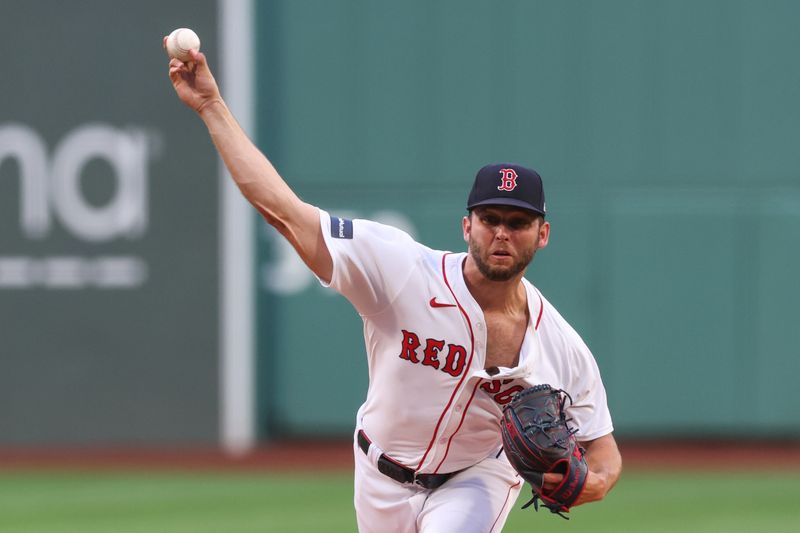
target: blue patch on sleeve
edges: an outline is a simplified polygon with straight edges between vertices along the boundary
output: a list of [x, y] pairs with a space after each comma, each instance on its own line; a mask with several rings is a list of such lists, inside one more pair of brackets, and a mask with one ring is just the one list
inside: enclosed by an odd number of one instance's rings
[[352, 220], [331, 216], [330, 219], [331, 235], [333, 238], [344, 239], [353, 239], [353, 225]]

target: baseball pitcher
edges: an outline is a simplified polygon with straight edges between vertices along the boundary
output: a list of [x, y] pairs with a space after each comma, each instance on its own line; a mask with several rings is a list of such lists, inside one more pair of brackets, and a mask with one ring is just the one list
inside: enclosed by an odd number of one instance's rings
[[192, 49], [190, 62], [171, 59], [168, 73], [179, 98], [200, 116], [237, 186], [262, 216], [284, 236], [323, 285], [332, 287], [350, 301], [363, 320], [370, 381], [366, 400], [357, 413], [354, 431], [355, 477], [355, 508], [360, 532], [499, 532], [527, 480], [536, 504], [563, 515], [575, 506], [603, 499], [618, 479], [622, 468], [605, 391], [595, 360], [586, 345], [535, 286], [522, 277], [537, 251], [548, 244], [550, 233], [541, 178], [536, 171], [514, 163], [489, 164], [478, 171], [466, 203], [467, 213], [461, 224], [467, 252], [453, 253], [430, 249], [396, 228], [370, 221], [341, 218], [302, 201], [243, 132], [224, 103], [204, 55]]

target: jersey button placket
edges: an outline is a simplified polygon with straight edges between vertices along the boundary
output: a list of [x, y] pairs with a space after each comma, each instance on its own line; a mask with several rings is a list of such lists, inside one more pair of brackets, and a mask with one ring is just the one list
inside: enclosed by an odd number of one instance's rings
[[479, 321], [475, 323], [475, 347], [476, 351], [482, 354], [482, 359], [486, 360], [485, 359], [486, 345], [486, 335], [485, 328], [483, 322]]

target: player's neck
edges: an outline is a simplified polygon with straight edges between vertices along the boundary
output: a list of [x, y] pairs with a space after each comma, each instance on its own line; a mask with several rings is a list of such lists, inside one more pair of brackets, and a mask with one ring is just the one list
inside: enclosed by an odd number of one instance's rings
[[466, 286], [475, 300], [484, 311], [490, 310], [515, 312], [527, 305], [527, 298], [525, 288], [521, 282], [524, 272], [506, 281], [494, 281], [487, 278], [480, 272], [471, 258], [467, 257], [463, 266], [463, 273]]

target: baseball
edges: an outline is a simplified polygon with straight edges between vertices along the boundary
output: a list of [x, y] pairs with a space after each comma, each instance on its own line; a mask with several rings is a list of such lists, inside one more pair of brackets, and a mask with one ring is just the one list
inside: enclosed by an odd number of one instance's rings
[[192, 60], [189, 51], [193, 49], [200, 50], [200, 40], [197, 34], [192, 30], [188, 28], [178, 28], [171, 32], [167, 39], [166, 48], [170, 57], [178, 59], [185, 62]]

